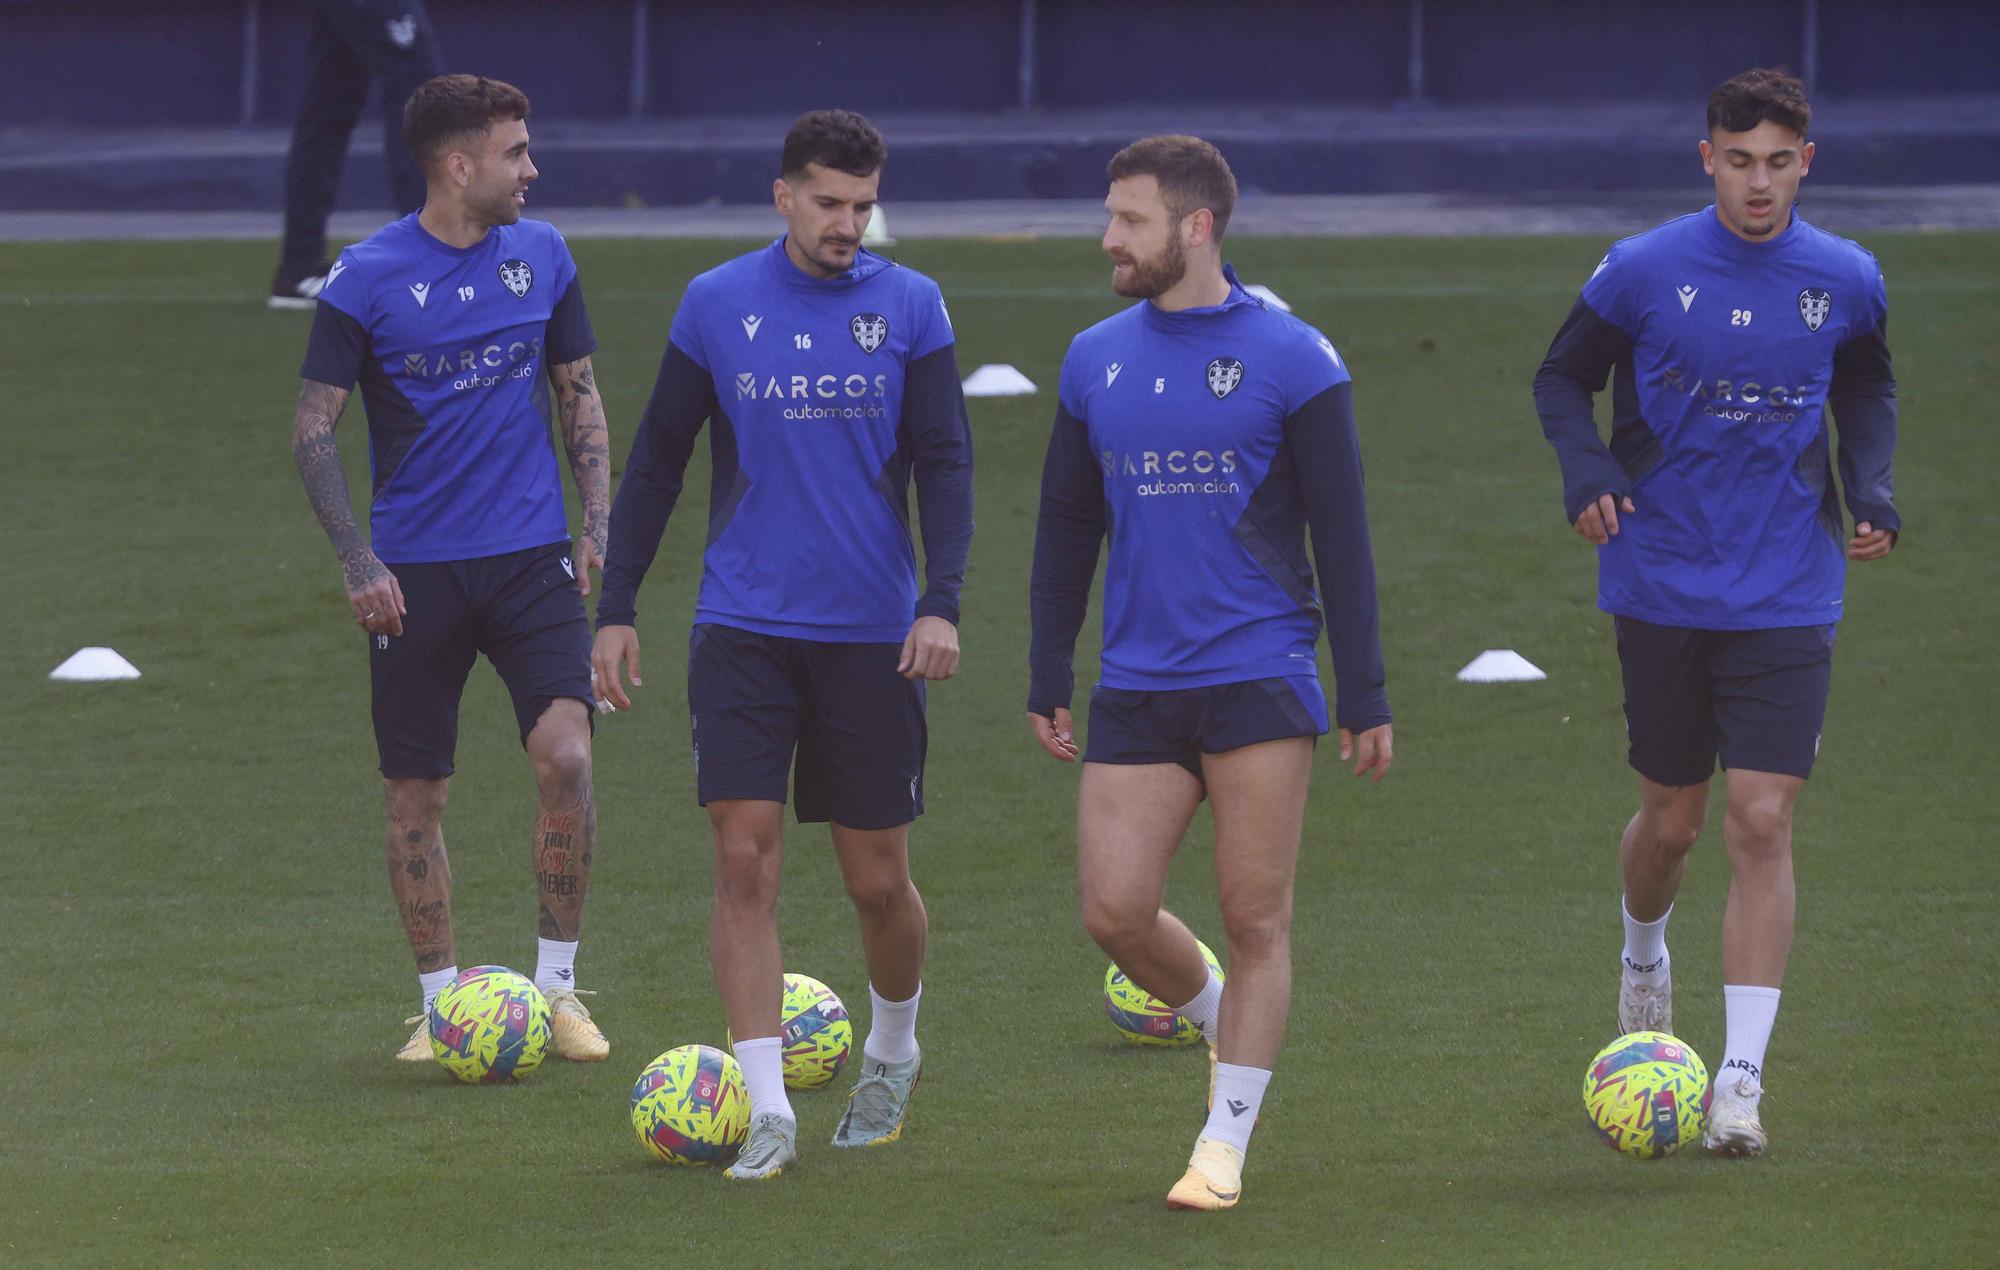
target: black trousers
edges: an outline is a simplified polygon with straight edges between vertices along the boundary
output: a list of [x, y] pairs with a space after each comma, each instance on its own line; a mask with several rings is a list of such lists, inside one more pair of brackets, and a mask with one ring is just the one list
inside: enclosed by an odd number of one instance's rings
[[335, 202], [350, 137], [367, 104], [371, 82], [381, 81], [385, 157], [394, 199], [401, 214], [421, 207], [425, 190], [423, 174], [401, 139], [402, 107], [416, 87], [444, 71], [435, 36], [423, 0], [310, 0], [311, 24], [305, 67], [304, 91], [287, 161], [285, 229], [281, 271], [292, 278], [316, 273], [326, 258], [326, 223]]

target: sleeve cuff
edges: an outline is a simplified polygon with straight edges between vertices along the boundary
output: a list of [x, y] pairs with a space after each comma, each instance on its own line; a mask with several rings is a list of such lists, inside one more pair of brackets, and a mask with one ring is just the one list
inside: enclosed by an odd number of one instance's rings
[[914, 618], [939, 617], [956, 626], [960, 620], [960, 609], [956, 602], [941, 596], [927, 593], [917, 601], [914, 612]]

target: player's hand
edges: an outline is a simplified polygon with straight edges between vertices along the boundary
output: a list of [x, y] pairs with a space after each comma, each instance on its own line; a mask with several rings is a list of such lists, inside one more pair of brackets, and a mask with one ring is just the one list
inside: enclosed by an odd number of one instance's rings
[[404, 631], [402, 619], [407, 611], [398, 581], [370, 549], [363, 548], [342, 560], [348, 598], [357, 624], [370, 634], [385, 634], [400, 637]]
[[634, 626], [606, 625], [597, 631], [592, 650], [592, 689], [599, 708], [611, 711], [630, 709], [631, 703], [621, 682], [621, 667], [629, 673], [632, 687], [642, 686], [639, 642]]
[[580, 594], [586, 597], [591, 593], [590, 573], [594, 570], [601, 571], [604, 565], [605, 551], [602, 545], [606, 540], [604, 527], [586, 525], [582, 536], [578, 539], [575, 555], [576, 581]]
[[1393, 737], [1391, 724], [1384, 724], [1356, 735], [1347, 729], [1339, 729], [1340, 758], [1344, 762], [1352, 759], [1354, 763], [1353, 774], [1358, 777], [1367, 772], [1377, 784], [1388, 774], [1393, 761]]
[[950, 678], [958, 668], [960, 653], [957, 629], [951, 622], [937, 616], [924, 616], [916, 620], [903, 643], [897, 671], [907, 679], [942, 680]]
[[1875, 530], [1869, 522], [1861, 522], [1855, 526], [1855, 535], [1848, 545], [1847, 558], [1858, 561], [1876, 560], [1887, 556], [1896, 544], [1897, 532], [1889, 529]]
[[1077, 762], [1079, 751], [1074, 739], [1072, 717], [1068, 708], [1056, 707], [1052, 717], [1031, 710], [1026, 715], [1038, 742], [1053, 757], [1064, 762]]
[[1633, 513], [1635, 508], [1629, 496], [1618, 498], [1606, 492], [1585, 509], [1574, 523], [1575, 532], [1595, 545], [1603, 545], [1620, 532], [1618, 512]]

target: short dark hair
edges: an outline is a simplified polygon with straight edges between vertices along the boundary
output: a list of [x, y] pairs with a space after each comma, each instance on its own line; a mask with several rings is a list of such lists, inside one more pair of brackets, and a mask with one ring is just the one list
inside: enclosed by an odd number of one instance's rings
[[803, 175], [807, 166], [812, 164], [851, 175], [866, 177], [880, 169], [886, 158], [886, 145], [881, 135], [864, 116], [842, 109], [808, 111], [797, 119], [784, 140], [781, 175], [788, 179]]
[[1178, 222], [1197, 209], [1206, 208], [1212, 212], [1215, 236], [1219, 241], [1227, 227], [1239, 189], [1226, 161], [1215, 146], [1198, 137], [1183, 135], [1148, 136], [1127, 146], [1114, 156], [1107, 167], [1107, 178], [1112, 181], [1143, 175], [1155, 176], [1170, 215]]
[[525, 120], [531, 111], [528, 97], [517, 88], [502, 81], [468, 74], [448, 74], [429, 79], [415, 90], [404, 107], [402, 128], [406, 145], [421, 167], [428, 169], [452, 142], [488, 132], [494, 122]]
[[1801, 80], [1782, 68], [1757, 68], [1739, 74], [1717, 87], [1708, 100], [1706, 116], [1708, 131], [1749, 132], [1765, 121], [1774, 122], [1802, 136], [1807, 132], [1812, 112]]

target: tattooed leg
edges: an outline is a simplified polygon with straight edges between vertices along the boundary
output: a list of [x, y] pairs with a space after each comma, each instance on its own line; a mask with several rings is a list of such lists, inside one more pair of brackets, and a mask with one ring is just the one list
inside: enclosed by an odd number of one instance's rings
[[455, 964], [455, 949], [450, 905], [451, 877], [440, 822], [447, 799], [448, 780], [397, 779], [384, 781], [387, 822], [386, 856], [391, 889], [420, 974], [436, 971]]
[[596, 827], [588, 719], [583, 704], [570, 698], [552, 702], [528, 737], [527, 749], [537, 777], [541, 814], [533, 828], [533, 862], [539, 897], [539, 934], [546, 939], [568, 942], [577, 941], [595, 843]]

